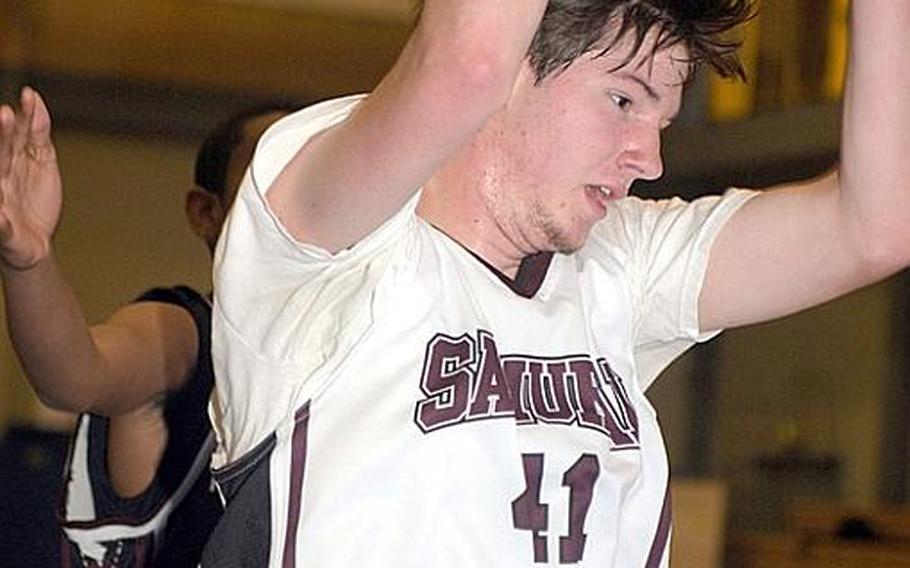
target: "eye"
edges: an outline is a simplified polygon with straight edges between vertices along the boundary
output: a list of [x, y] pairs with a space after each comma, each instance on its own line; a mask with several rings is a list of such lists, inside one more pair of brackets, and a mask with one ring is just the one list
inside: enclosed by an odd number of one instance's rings
[[619, 109], [625, 112], [629, 111], [632, 104], [632, 100], [626, 96], [619, 93], [610, 93], [610, 98]]

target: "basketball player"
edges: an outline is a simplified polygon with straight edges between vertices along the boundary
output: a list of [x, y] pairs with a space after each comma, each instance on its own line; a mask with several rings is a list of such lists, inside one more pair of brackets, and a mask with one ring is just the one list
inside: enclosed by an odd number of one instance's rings
[[[666, 567], [670, 525], [666, 455], [656, 418], [644, 392], [662, 369], [685, 349], [723, 329], [783, 316], [885, 277], [910, 261], [910, 2], [857, 0], [853, 4], [851, 69], [846, 87], [841, 165], [834, 174], [762, 192], [736, 190], [694, 201], [648, 201], [627, 196], [633, 181], [661, 177], [660, 133], [678, 116], [683, 86], [698, 63], [732, 76], [740, 71], [731, 46], [717, 36], [752, 13], [746, 0], [426, 0], [418, 25], [396, 64], [372, 94], [323, 102], [277, 122], [262, 138], [216, 253], [213, 335], [221, 473], [234, 487], [227, 515], [206, 550], [208, 566], [234, 565], [239, 541], [259, 543], [261, 566], [487, 567], [577, 566]], [[235, 502], [259, 521], [227, 528]]]
[[[196, 566], [206, 540], [223, 507], [211, 489], [208, 468], [214, 441], [206, 411], [213, 384], [210, 350], [211, 305], [207, 296], [185, 286], [151, 289], [98, 325], [87, 325], [73, 290], [59, 271], [51, 242], [60, 215], [62, 191], [48, 112], [39, 94], [24, 88], [18, 113], [7, 107], [0, 109], [0, 270], [3, 280], [9, 331], [28, 378], [43, 401], [57, 408], [81, 413], [68, 461], [66, 493], [61, 514], [65, 540], [63, 564], [69, 566]], [[186, 213], [192, 229], [212, 251], [222, 223], [258, 137], [269, 124], [287, 111], [271, 107], [244, 112], [223, 123], [207, 137], [196, 158], [196, 185], [186, 196]]]

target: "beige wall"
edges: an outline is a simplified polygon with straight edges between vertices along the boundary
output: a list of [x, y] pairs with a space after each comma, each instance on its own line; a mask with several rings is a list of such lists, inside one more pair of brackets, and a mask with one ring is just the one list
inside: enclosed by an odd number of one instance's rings
[[[97, 321], [150, 286], [183, 283], [204, 289], [209, 287], [210, 269], [207, 249], [188, 227], [183, 214], [183, 195], [192, 182], [192, 170], [195, 148], [194, 142], [175, 142], [63, 131], [55, 135], [65, 186], [64, 217], [58, 232], [56, 246], [62, 267], [74, 286], [90, 321]], [[0, 345], [0, 428], [5, 420], [29, 414], [30, 399], [12, 355], [7, 336], [3, 332]]]
[[[795, 499], [822, 499], [834, 497], [855, 505], [875, 505], [880, 491], [883, 412], [884, 405], [902, 402], [886, 399], [885, 388], [890, 371], [890, 311], [893, 282], [886, 282], [801, 314], [759, 326], [730, 332], [721, 351], [719, 413], [715, 436], [720, 472], [736, 484], [734, 499], [742, 505], [743, 522], [749, 515], [771, 528], [779, 525], [784, 507]], [[781, 455], [785, 447], [802, 447], [802, 457], [815, 458], [830, 456], [838, 460], [837, 470], [829, 471], [794, 462], [789, 473], [755, 467], [757, 458]]]

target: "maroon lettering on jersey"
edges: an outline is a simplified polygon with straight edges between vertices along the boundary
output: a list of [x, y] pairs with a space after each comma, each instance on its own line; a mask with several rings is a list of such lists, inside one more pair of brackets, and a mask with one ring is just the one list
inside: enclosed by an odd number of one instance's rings
[[481, 346], [481, 356], [478, 373], [468, 417], [515, 416], [516, 404], [510, 383], [507, 379], [492, 335], [481, 330], [478, 334], [478, 340]]
[[427, 343], [420, 388], [422, 397], [416, 402], [414, 420], [422, 432], [428, 433], [447, 427], [474, 421], [506, 418], [513, 419], [519, 426], [543, 424], [574, 426], [595, 430], [608, 437], [614, 447], [634, 447], [638, 445], [638, 419], [624, 382], [604, 358], [594, 358], [588, 355], [573, 355], [558, 357], [500, 354], [493, 335], [485, 330], [478, 330], [475, 338], [465, 333], [457, 337], [438, 333]]
[[615, 410], [618, 421], [618, 426], [624, 431], [628, 431], [637, 441], [639, 430], [638, 419], [633, 407], [624, 383], [620, 377], [614, 372], [605, 359], [602, 358], [597, 361], [602, 375], [608, 378], [607, 383], [613, 395], [613, 400], [617, 401]]
[[461, 422], [465, 419], [473, 378], [475, 363], [475, 340], [466, 334], [459, 337], [453, 337], [438, 333], [428, 344], [425, 358], [421, 389], [427, 398], [417, 404], [415, 420], [422, 430], [426, 431]]
[[522, 389], [522, 384], [527, 378], [526, 374], [527, 368], [526, 360], [522, 358], [516, 359], [507, 359], [501, 361], [511, 392], [517, 393], [517, 401], [514, 416], [516, 421], [519, 425], [536, 423], [536, 419], [532, 415], [529, 410], [530, 404], [526, 389]]
[[528, 386], [534, 415], [546, 423], [571, 424], [574, 420], [574, 409], [570, 406], [567, 394], [568, 387], [565, 382], [565, 361], [557, 362], [528, 362], [529, 374]]

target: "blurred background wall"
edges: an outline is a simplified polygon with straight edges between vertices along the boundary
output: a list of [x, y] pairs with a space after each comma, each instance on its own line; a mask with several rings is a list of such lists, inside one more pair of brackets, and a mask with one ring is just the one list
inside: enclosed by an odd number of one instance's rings
[[[206, 130], [235, 109], [265, 100], [281, 99], [303, 104], [334, 95], [369, 90], [392, 62], [410, 30], [413, 8], [408, 0], [5, 0], [0, 6], [0, 95], [11, 101], [22, 84], [32, 84], [45, 94], [53, 115], [65, 189], [65, 216], [56, 241], [62, 264], [77, 289], [90, 320], [99, 319], [149, 286], [185, 283], [205, 288], [209, 277], [205, 247], [187, 229], [182, 212], [183, 194], [191, 182], [194, 151]], [[842, 299], [782, 321], [730, 332], [686, 355], [671, 367], [650, 393], [662, 419], [675, 476], [721, 477], [730, 487], [730, 523], [735, 529], [774, 530], [783, 526], [786, 509], [797, 501], [823, 498], [868, 505], [905, 502], [908, 488], [907, 278], [902, 275]], [[737, 85], [699, 76], [689, 88], [684, 115], [665, 137], [666, 178], [636, 189], [640, 195], [696, 197], [731, 185], [756, 186], [817, 174], [835, 162], [838, 133], [838, 106], [845, 48], [845, 0], [761, 0], [762, 14], [751, 23], [743, 40], [750, 82]], [[4, 334], [0, 346], [0, 428], [31, 416], [33, 404]]]

